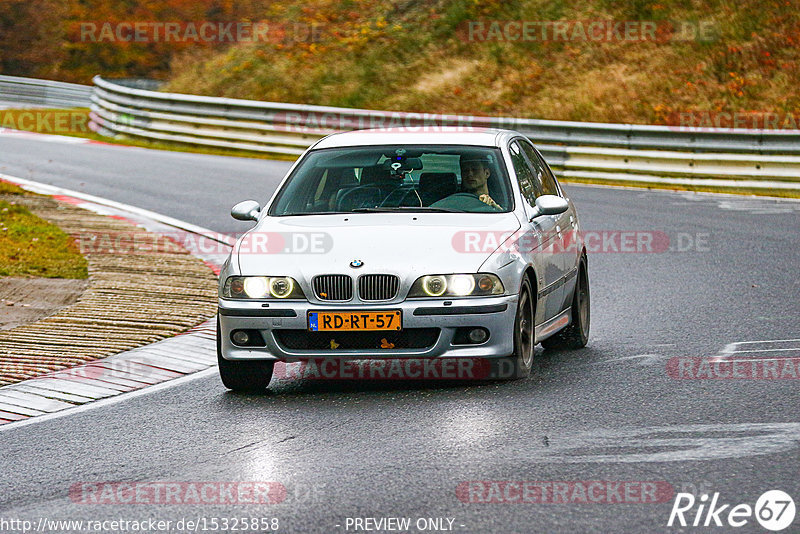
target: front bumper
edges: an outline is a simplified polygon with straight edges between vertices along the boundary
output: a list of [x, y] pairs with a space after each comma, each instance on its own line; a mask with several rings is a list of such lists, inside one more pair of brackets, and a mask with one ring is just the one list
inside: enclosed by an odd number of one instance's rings
[[[270, 301], [267, 308], [264, 302], [219, 299], [220, 336], [222, 356], [230, 360], [269, 360], [292, 361], [314, 358], [408, 358], [503, 357], [513, 353], [513, 331], [518, 295], [460, 299], [423, 299], [377, 305], [373, 304], [325, 305], [295, 301]], [[376, 311], [380, 310], [402, 310], [403, 329], [434, 327], [440, 329], [438, 337], [431, 345], [421, 348], [389, 349], [351, 349], [309, 350], [291, 348], [279, 341], [276, 330], [307, 330], [307, 311]], [[490, 331], [489, 339], [482, 344], [460, 345], [452, 343], [458, 327], [481, 327]], [[264, 347], [242, 347], [234, 345], [231, 340], [231, 331], [240, 329], [254, 329], [259, 331], [265, 343]], [[337, 333], [329, 333], [333, 339]]]

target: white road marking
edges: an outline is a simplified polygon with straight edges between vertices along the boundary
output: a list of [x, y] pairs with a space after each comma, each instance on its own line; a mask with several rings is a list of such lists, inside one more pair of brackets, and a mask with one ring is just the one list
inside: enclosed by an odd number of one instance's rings
[[150, 394], [188, 382], [209, 376], [217, 373], [216, 365], [211, 368], [164, 382], [151, 386], [82, 405], [62, 411], [21, 420], [16, 422], [0, 425], [0, 432], [9, 431], [32, 424], [43, 422], [65, 416], [72, 415], [107, 406], [132, 399], [141, 396]]
[[[780, 453], [797, 448], [800, 443], [800, 423], [743, 423], [739, 424], [708, 424], [593, 430], [574, 436], [550, 436], [549, 447], [538, 450], [536, 454], [525, 453], [525, 462], [542, 463], [621, 463], [697, 461], [738, 458]], [[648, 452], [629, 452], [633, 448], [639, 447]], [[703, 434], [714, 433], [713, 438]]]
[[[776, 352], [780, 352], [797, 353], [800, 358], [800, 339], [782, 339], [778, 340], [765, 340], [745, 341], [729, 343], [721, 349], [718, 355], [711, 358], [711, 361], [751, 361], [756, 359], [765, 361], [795, 359], [794, 357], [772, 358], [756, 358], [760, 354], [764, 354]], [[732, 360], [738, 354], [750, 354], [754, 356], [746, 360]], [[787, 346], [775, 346], [777, 345], [789, 345]]]
[[782, 214], [800, 211], [800, 199], [794, 199], [777, 197], [736, 195], [732, 194], [708, 193], [680, 192], [680, 196], [689, 201], [694, 202], [710, 201], [715, 204], [718, 209], [748, 212], [755, 214]]
[[639, 354], [641, 355], [636, 355], [604, 360], [593, 363], [598, 364], [603, 364], [622, 361], [626, 361], [635, 359], [639, 359], [643, 360], [638, 365], [650, 365], [656, 363], [661, 360], [664, 356], [656, 354]]
[[762, 349], [738, 350], [731, 353], [731, 354], [750, 353], [772, 352], [781, 351], [793, 351], [800, 350], [800, 347], [791, 347], [789, 348]]
[[51, 134], [45, 134], [16, 130], [5, 128], [0, 128], [0, 136], [18, 138], [46, 142], [69, 144], [103, 144], [92, 140], [79, 137], [66, 136]]

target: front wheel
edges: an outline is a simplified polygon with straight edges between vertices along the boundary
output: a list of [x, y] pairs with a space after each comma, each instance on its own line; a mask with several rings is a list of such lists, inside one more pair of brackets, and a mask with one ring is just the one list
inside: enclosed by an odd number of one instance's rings
[[535, 307], [531, 284], [527, 276], [523, 281], [520, 291], [514, 328], [514, 354], [510, 357], [500, 360], [500, 378], [513, 379], [519, 379], [529, 377], [533, 361], [535, 332], [534, 327]]
[[221, 345], [221, 331], [218, 317], [217, 322], [217, 344], [218, 366], [221, 379], [226, 388], [235, 391], [255, 391], [267, 389], [273, 374], [274, 362], [261, 360], [247, 361], [239, 361], [227, 360], [222, 356]]
[[585, 347], [588, 342], [590, 322], [590, 294], [586, 260], [583, 256], [580, 261], [575, 290], [573, 296], [571, 310], [572, 321], [570, 325], [558, 333], [542, 342], [543, 348], [556, 350], [571, 349], [579, 349]]

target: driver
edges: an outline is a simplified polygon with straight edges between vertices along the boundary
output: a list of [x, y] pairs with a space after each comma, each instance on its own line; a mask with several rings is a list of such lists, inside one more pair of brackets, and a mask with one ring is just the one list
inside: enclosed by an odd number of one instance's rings
[[484, 156], [465, 156], [460, 157], [460, 164], [462, 181], [461, 186], [463, 191], [469, 193], [476, 195], [481, 201], [490, 206], [499, 210], [503, 209], [490, 197], [487, 183], [491, 173], [490, 171], [488, 158]]

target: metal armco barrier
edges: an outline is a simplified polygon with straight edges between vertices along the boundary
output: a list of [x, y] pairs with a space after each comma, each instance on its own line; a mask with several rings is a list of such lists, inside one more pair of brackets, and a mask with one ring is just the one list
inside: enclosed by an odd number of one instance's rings
[[0, 102], [5, 102], [30, 105], [49, 108], [62, 108], [89, 107], [91, 103], [92, 86], [88, 86], [54, 81], [10, 76], [0, 75]]
[[98, 77], [91, 98], [91, 125], [96, 131], [109, 136], [125, 135], [156, 140], [283, 154], [298, 155], [324, 135], [350, 129], [400, 126], [413, 130], [449, 125], [471, 128], [493, 127], [514, 129], [528, 136], [542, 151], [547, 160], [565, 176], [590, 177], [595, 180], [659, 181], [664, 176], [679, 179], [705, 179], [742, 180], [757, 187], [769, 187], [769, 181], [787, 182], [781, 188], [800, 187], [800, 132], [796, 130], [756, 130], [736, 129], [708, 131], [683, 130], [677, 127], [573, 122], [497, 117], [446, 115], [380, 111], [255, 101], [159, 92], [139, 89]]

